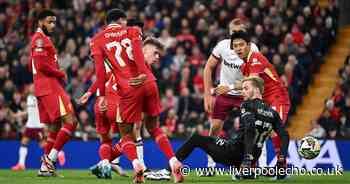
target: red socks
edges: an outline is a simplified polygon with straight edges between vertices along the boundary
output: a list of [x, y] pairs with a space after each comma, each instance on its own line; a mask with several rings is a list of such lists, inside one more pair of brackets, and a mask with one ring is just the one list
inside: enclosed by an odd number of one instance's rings
[[111, 154], [112, 150], [111, 143], [104, 142], [106, 143], [102, 143], [99, 148], [99, 155], [101, 160], [106, 160], [104, 159], [110, 160], [111, 158]]
[[112, 149], [111, 156], [111, 160], [109, 161], [112, 161], [118, 157], [121, 156], [123, 151], [121, 146], [121, 142], [118, 142], [117, 145], [116, 143]]
[[47, 155], [49, 154], [54, 144], [58, 133], [57, 132], [53, 132], [49, 131], [48, 134], [47, 140], [44, 148], [44, 154]]
[[61, 150], [66, 142], [68, 142], [73, 132], [75, 131], [76, 125], [75, 125], [72, 123], [65, 123], [63, 127], [62, 127], [58, 133], [55, 143], [53, 147], [55, 149], [59, 151]]
[[136, 147], [134, 141], [132, 137], [128, 135], [125, 136], [121, 138], [123, 139], [120, 140], [121, 146], [123, 152], [127, 157], [130, 161], [132, 161], [138, 158], [137, 156]]
[[166, 156], [169, 159], [173, 157], [174, 157], [174, 153], [168, 138], [167, 137], [164, 133], [161, 128], [157, 127], [149, 131], [150, 135], [152, 136], [155, 141], [159, 146], [162, 151]]

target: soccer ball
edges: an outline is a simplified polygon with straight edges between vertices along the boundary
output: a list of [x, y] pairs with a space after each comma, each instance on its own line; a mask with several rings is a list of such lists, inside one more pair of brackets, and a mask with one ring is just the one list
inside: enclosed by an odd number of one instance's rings
[[304, 158], [310, 160], [308, 159], [313, 159], [319, 155], [320, 151], [320, 144], [316, 138], [309, 136], [302, 138], [298, 149], [298, 151], [299, 155]]

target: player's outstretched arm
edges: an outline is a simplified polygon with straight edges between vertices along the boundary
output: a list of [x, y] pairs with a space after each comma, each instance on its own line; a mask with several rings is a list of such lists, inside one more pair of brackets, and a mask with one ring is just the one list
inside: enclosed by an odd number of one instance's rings
[[95, 65], [96, 73], [96, 82], [95, 80], [96, 86], [96, 90], [97, 96], [105, 96], [105, 90], [106, 74], [103, 61], [103, 56], [98, 54], [97, 55], [93, 55]]
[[142, 49], [142, 38], [141, 33], [139, 29], [135, 27], [131, 28], [130, 28], [128, 33], [131, 41], [132, 52], [135, 63], [138, 70], [139, 74], [146, 74], [147, 69], [146, 64], [144, 60], [144, 55]]
[[[84, 95], [82, 96], [77, 100], [79, 105], [84, 105], [89, 99], [92, 95], [92, 94], [96, 93], [97, 89], [97, 80], [95, 80], [91, 86], [89, 88], [86, 93], [82, 94]], [[106, 74], [108, 79], [110, 77], [111, 73], [111, 72], [107, 73]]]
[[227, 94], [230, 91], [235, 90], [239, 91], [242, 90], [242, 82], [239, 80], [237, 81], [233, 84], [229, 85], [220, 85], [215, 88], [214, 88], [212, 93], [215, 93], [217, 95]]
[[[90, 86], [88, 90], [84, 95], [88, 93], [90, 93], [90, 94], [89, 98], [92, 94], [96, 93], [98, 87], [98, 83], [96, 79], [91, 86]], [[114, 74], [110, 71], [108, 72], [106, 72], [105, 75], [105, 80], [107, 79], [111, 79], [109, 78]], [[105, 67], [105, 71], [107, 66], [103, 66]], [[107, 61], [105, 60], [105, 62], [109, 62]]]
[[79, 105], [83, 105], [86, 104], [90, 97], [91, 97], [92, 93], [90, 91], [86, 91], [88, 92], [84, 93], [84, 95], [80, 97], [77, 101], [77, 102]]
[[99, 44], [92, 40], [90, 43], [91, 54], [94, 62], [96, 74], [96, 82], [95, 80], [96, 86], [96, 95], [97, 97], [101, 96], [105, 96], [105, 88], [106, 76], [106, 72], [104, 64], [104, 56], [103, 51], [100, 47]]
[[204, 69], [204, 89], [205, 99], [204, 97], [205, 108], [206, 112], [212, 112], [213, 108], [212, 98], [211, 94], [212, 95], [211, 91], [213, 87], [212, 76], [213, 72], [219, 61], [215, 56], [212, 55], [209, 57]]

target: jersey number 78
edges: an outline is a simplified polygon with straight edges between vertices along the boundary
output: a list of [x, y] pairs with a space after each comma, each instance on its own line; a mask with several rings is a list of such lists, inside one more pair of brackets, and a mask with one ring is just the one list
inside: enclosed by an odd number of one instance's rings
[[115, 47], [115, 51], [114, 56], [116, 60], [121, 67], [125, 67], [126, 65], [126, 63], [125, 62], [121, 56], [122, 49], [125, 49], [128, 57], [128, 59], [133, 60], [133, 56], [132, 52], [131, 41], [129, 38], [125, 38], [119, 42], [115, 41], [110, 42], [106, 44], [106, 47], [108, 51], [112, 51], [112, 48]]

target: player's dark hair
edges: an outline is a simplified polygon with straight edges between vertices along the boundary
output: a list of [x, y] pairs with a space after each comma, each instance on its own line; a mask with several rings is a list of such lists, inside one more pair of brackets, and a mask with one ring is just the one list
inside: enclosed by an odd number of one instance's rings
[[231, 34], [231, 44], [230, 46], [232, 50], [233, 48], [232, 49], [233, 40], [238, 39], [242, 39], [246, 41], [248, 43], [250, 43], [250, 37], [249, 33], [246, 32], [246, 31], [240, 30], [242, 31], [236, 31]]
[[47, 17], [52, 16], [56, 16], [54, 12], [50, 10], [47, 9], [42, 11], [38, 14], [37, 19], [38, 21], [43, 20]]
[[137, 19], [133, 18], [132, 19], [128, 19], [127, 22], [127, 26], [136, 26], [142, 29], [143, 29], [144, 25], [145, 24], [141, 21]]
[[154, 45], [155, 47], [161, 51], [165, 50], [164, 49], [164, 45], [157, 39], [153, 37], [147, 37], [143, 43], [144, 46], [150, 44], [150, 45]]
[[112, 9], [107, 12], [106, 20], [107, 24], [110, 24], [112, 22], [117, 21], [121, 18], [125, 18], [127, 17], [124, 11], [120, 9], [116, 8]]
[[250, 37], [249, 33], [248, 33], [244, 31], [236, 31], [238, 32], [233, 32], [231, 35], [231, 42], [235, 39], [242, 39], [249, 43], [250, 41]]
[[247, 81], [251, 81], [253, 86], [259, 89], [259, 90], [261, 94], [261, 96], [264, 92], [264, 80], [261, 78], [257, 76], [248, 76], [250, 77], [245, 77], [242, 81], [242, 83]]

